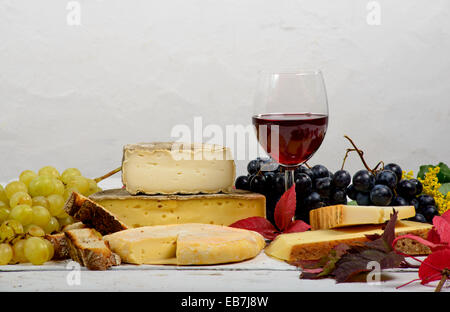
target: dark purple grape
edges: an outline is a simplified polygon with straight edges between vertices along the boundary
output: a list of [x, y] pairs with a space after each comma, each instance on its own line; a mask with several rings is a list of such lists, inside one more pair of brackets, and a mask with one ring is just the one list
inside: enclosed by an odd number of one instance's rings
[[312, 189], [312, 181], [310, 177], [307, 174], [303, 173], [297, 173], [295, 176], [296, 193], [300, 195], [306, 195], [310, 193]]
[[410, 198], [415, 196], [416, 192], [416, 190], [415, 185], [408, 180], [404, 179], [399, 182], [397, 186], [397, 191], [399, 195], [405, 198]]
[[412, 180], [408, 180], [413, 184], [414, 184], [414, 185], [416, 189], [415, 197], [416, 196], [421, 194], [423, 190], [423, 186], [421, 182], [419, 180], [415, 179], [410, 179]]
[[388, 186], [379, 184], [381, 185], [375, 185], [372, 189], [370, 193], [370, 199], [373, 204], [377, 206], [387, 206], [391, 202], [393, 195], [392, 191], [391, 190]]
[[285, 174], [280, 172], [275, 174], [275, 178], [274, 183], [272, 186], [273, 187], [273, 191], [277, 194], [283, 194], [285, 191]]
[[375, 181], [375, 184], [379, 184], [388, 186], [392, 190], [394, 190], [396, 188], [397, 184], [397, 177], [395, 173], [391, 171], [387, 170], [383, 170], [377, 174]]
[[320, 178], [316, 179], [314, 183], [314, 187], [317, 192], [321, 197], [325, 197], [326, 198], [330, 197], [332, 189], [332, 181], [330, 177], [323, 177], [325, 178]]
[[390, 205], [395, 206], [407, 206], [409, 205], [407, 200], [400, 196], [396, 196], [392, 201], [390, 204]]
[[358, 192], [356, 196], [356, 201], [358, 205], [363, 206], [367, 206], [371, 205], [370, 194], [368, 193], [364, 193]]
[[347, 187], [351, 182], [351, 176], [349, 172], [345, 170], [338, 170], [340, 171], [336, 171], [333, 176], [333, 182], [335, 187], [338, 188], [343, 189]]
[[345, 191], [345, 190], [338, 189], [332, 194], [331, 198], [332, 200], [332, 204], [347, 204], [347, 195]]
[[426, 206], [421, 212], [424, 216], [426, 218], [427, 222], [432, 222], [432, 220], [434, 217], [439, 215], [439, 213], [436, 208], [437, 207], [433, 206], [429, 205], [431, 206]]
[[317, 179], [322, 178], [329, 177], [329, 172], [327, 168], [325, 166], [321, 165], [316, 165], [311, 168], [313, 176], [313, 179]]
[[250, 190], [257, 193], [264, 194], [267, 192], [267, 186], [265, 177], [262, 175], [255, 175], [250, 181]]
[[261, 164], [259, 160], [255, 159], [255, 160], [250, 161], [247, 166], [247, 170], [249, 174], [254, 175], [258, 173], [261, 167]]
[[419, 213], [415, 213], [417, 214], [413, 217], [408, 220], [419, 222], [424, 223], [428, 222], [427, 221], [426, 218], [421, 214]]
[[249, 177], [245, 176], [240, 176], [236, 179], [235, 184], [236, 189], [249, 190], [250, 190], [250, 184]]
[[388, 170], [393, 172], [395, 173], [397, 177], [397, 181], [400, 181], [402, 178], [402, 170], [400, 166], [396, 164], [392, 163], [390, 163], [384, 166], [384, 170]]
[[409, 204], [415, 207], [415, 210], [418, 211], [419, 209], [419, 202], [417, 198], [414, 198], [410, 200]]
[[429, 195], [421, 195], [417, 197], [417, 198], [419, 202], [419, 208], [422, 209], [428, 206], [435, 206], [435, 201], [433, 197]]
[[304, 200], [304, 204], [307, 209], [313, 209], [321, 207], [321, 204], [322, 200], [320, 196], [317, 192], [313, 192], [306, 196]]
[[369, 171], [365, 170], [359, 170], [354, 174], [353, 179], [353, 184], [355, 189], [360, 192], [369, 192], [373, 187], [375, 182], [375, 178], [374, 177]]
[[354, 184], [351, 184], [347, 187], [346, 192], [348, 197], [352, 200], [356, 200], [357, 191], [355, 189], [353, 185]]

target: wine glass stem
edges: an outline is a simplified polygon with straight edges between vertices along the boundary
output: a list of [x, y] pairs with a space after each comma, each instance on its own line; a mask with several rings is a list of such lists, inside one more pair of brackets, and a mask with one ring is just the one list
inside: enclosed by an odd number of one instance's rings
[[286, 168], [285, 171], [285, 191], [287, 191], [293, 184], [294, 186], [294, 175], [295, 169], [293, 168]]

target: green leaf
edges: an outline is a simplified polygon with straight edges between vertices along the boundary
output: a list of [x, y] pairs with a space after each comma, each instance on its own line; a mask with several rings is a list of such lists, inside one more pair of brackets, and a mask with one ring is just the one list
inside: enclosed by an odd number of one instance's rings
[[439, 187], [439, 191], [445, 196], [449, 191], [450, 193], [450, 183], [445, 183], [443, 184], [442, 184], [440, 188]]
[[425, 178], [425, 174], [428, 172], [429, 168], [434, 168], [434, 166], [432, 165], [422, 165], [421, 167], [420, 165], [419, 171], [417, 175], [417, 177], [423, 179]]
[[351, 201], [346, 204], [349, 205], [353, 205], [357, 206], [358, 205], [356, 201], [354, 200]]
[[441, 183], [441, 184], [450, 182], [450, 168], [444, 163], [440, 162], [438, 165], [439, 168], [440, 166], [440, 171], [437, 175], [439, 183]]

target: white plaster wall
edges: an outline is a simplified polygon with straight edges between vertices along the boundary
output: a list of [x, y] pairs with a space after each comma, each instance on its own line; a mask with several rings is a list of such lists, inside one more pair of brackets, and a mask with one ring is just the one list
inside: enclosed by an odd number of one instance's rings
[[[334, 170], [339, 168], [348, 144], [343, 135], [350, 135], [366, 153], [368, 162], [373, 165], [380, 160], [397, 162], [407, 169], [417, 169], [421, 163], [450, 162], [450, 2], [446, 0], [380, 0], [381, 24], [373, 27], [366, 22], [368, 0], [312, 0], [304, 1], [282, 0], [192, 0], [77, 1], [81, 4], [81, 26], [69, 26], [66, 22], [68, 1], [54, 0], [29, 1], [23, 0], [0, 0], [0, 180], [15, 179], [23, 169], [38, 169], [45, 164], [60, 168], [79, 167], [86, 176], [98, 176], [120, 165], [123, 144], [143, 141], [169, 140], [172, 127], [180, 123], [192, 126], [194, 116], [202, 116], [204, 125], [249, 124], [258, 69], [291, 67], [318, 68], [324, 72], [330, 107], [330, 125], [323, 146], [309, 163], [322, 163]], [[349, 160], [348, 169], [355, 171], [362, 166], [355, 154]], [[245, 162], [238, 162], [238, 169], [241, 174]]]

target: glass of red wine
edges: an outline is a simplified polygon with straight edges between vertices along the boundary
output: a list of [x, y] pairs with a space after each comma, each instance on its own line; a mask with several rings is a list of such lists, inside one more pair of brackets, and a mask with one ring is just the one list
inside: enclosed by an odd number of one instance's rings
[[260, 76], [252, 121], [255, 127], [258, 140], [263, 149], [270, 155], [272, 159], [285, 168], [285, 190], [289, 189], [294, 183], [294, 175], [295, 169], [308, 160], [315, 153], [322, 143], [326, 133], [328, 124], [328, 104], [325, 86], [321, 71], [294, 71], [292, 72], [262, 72]]

